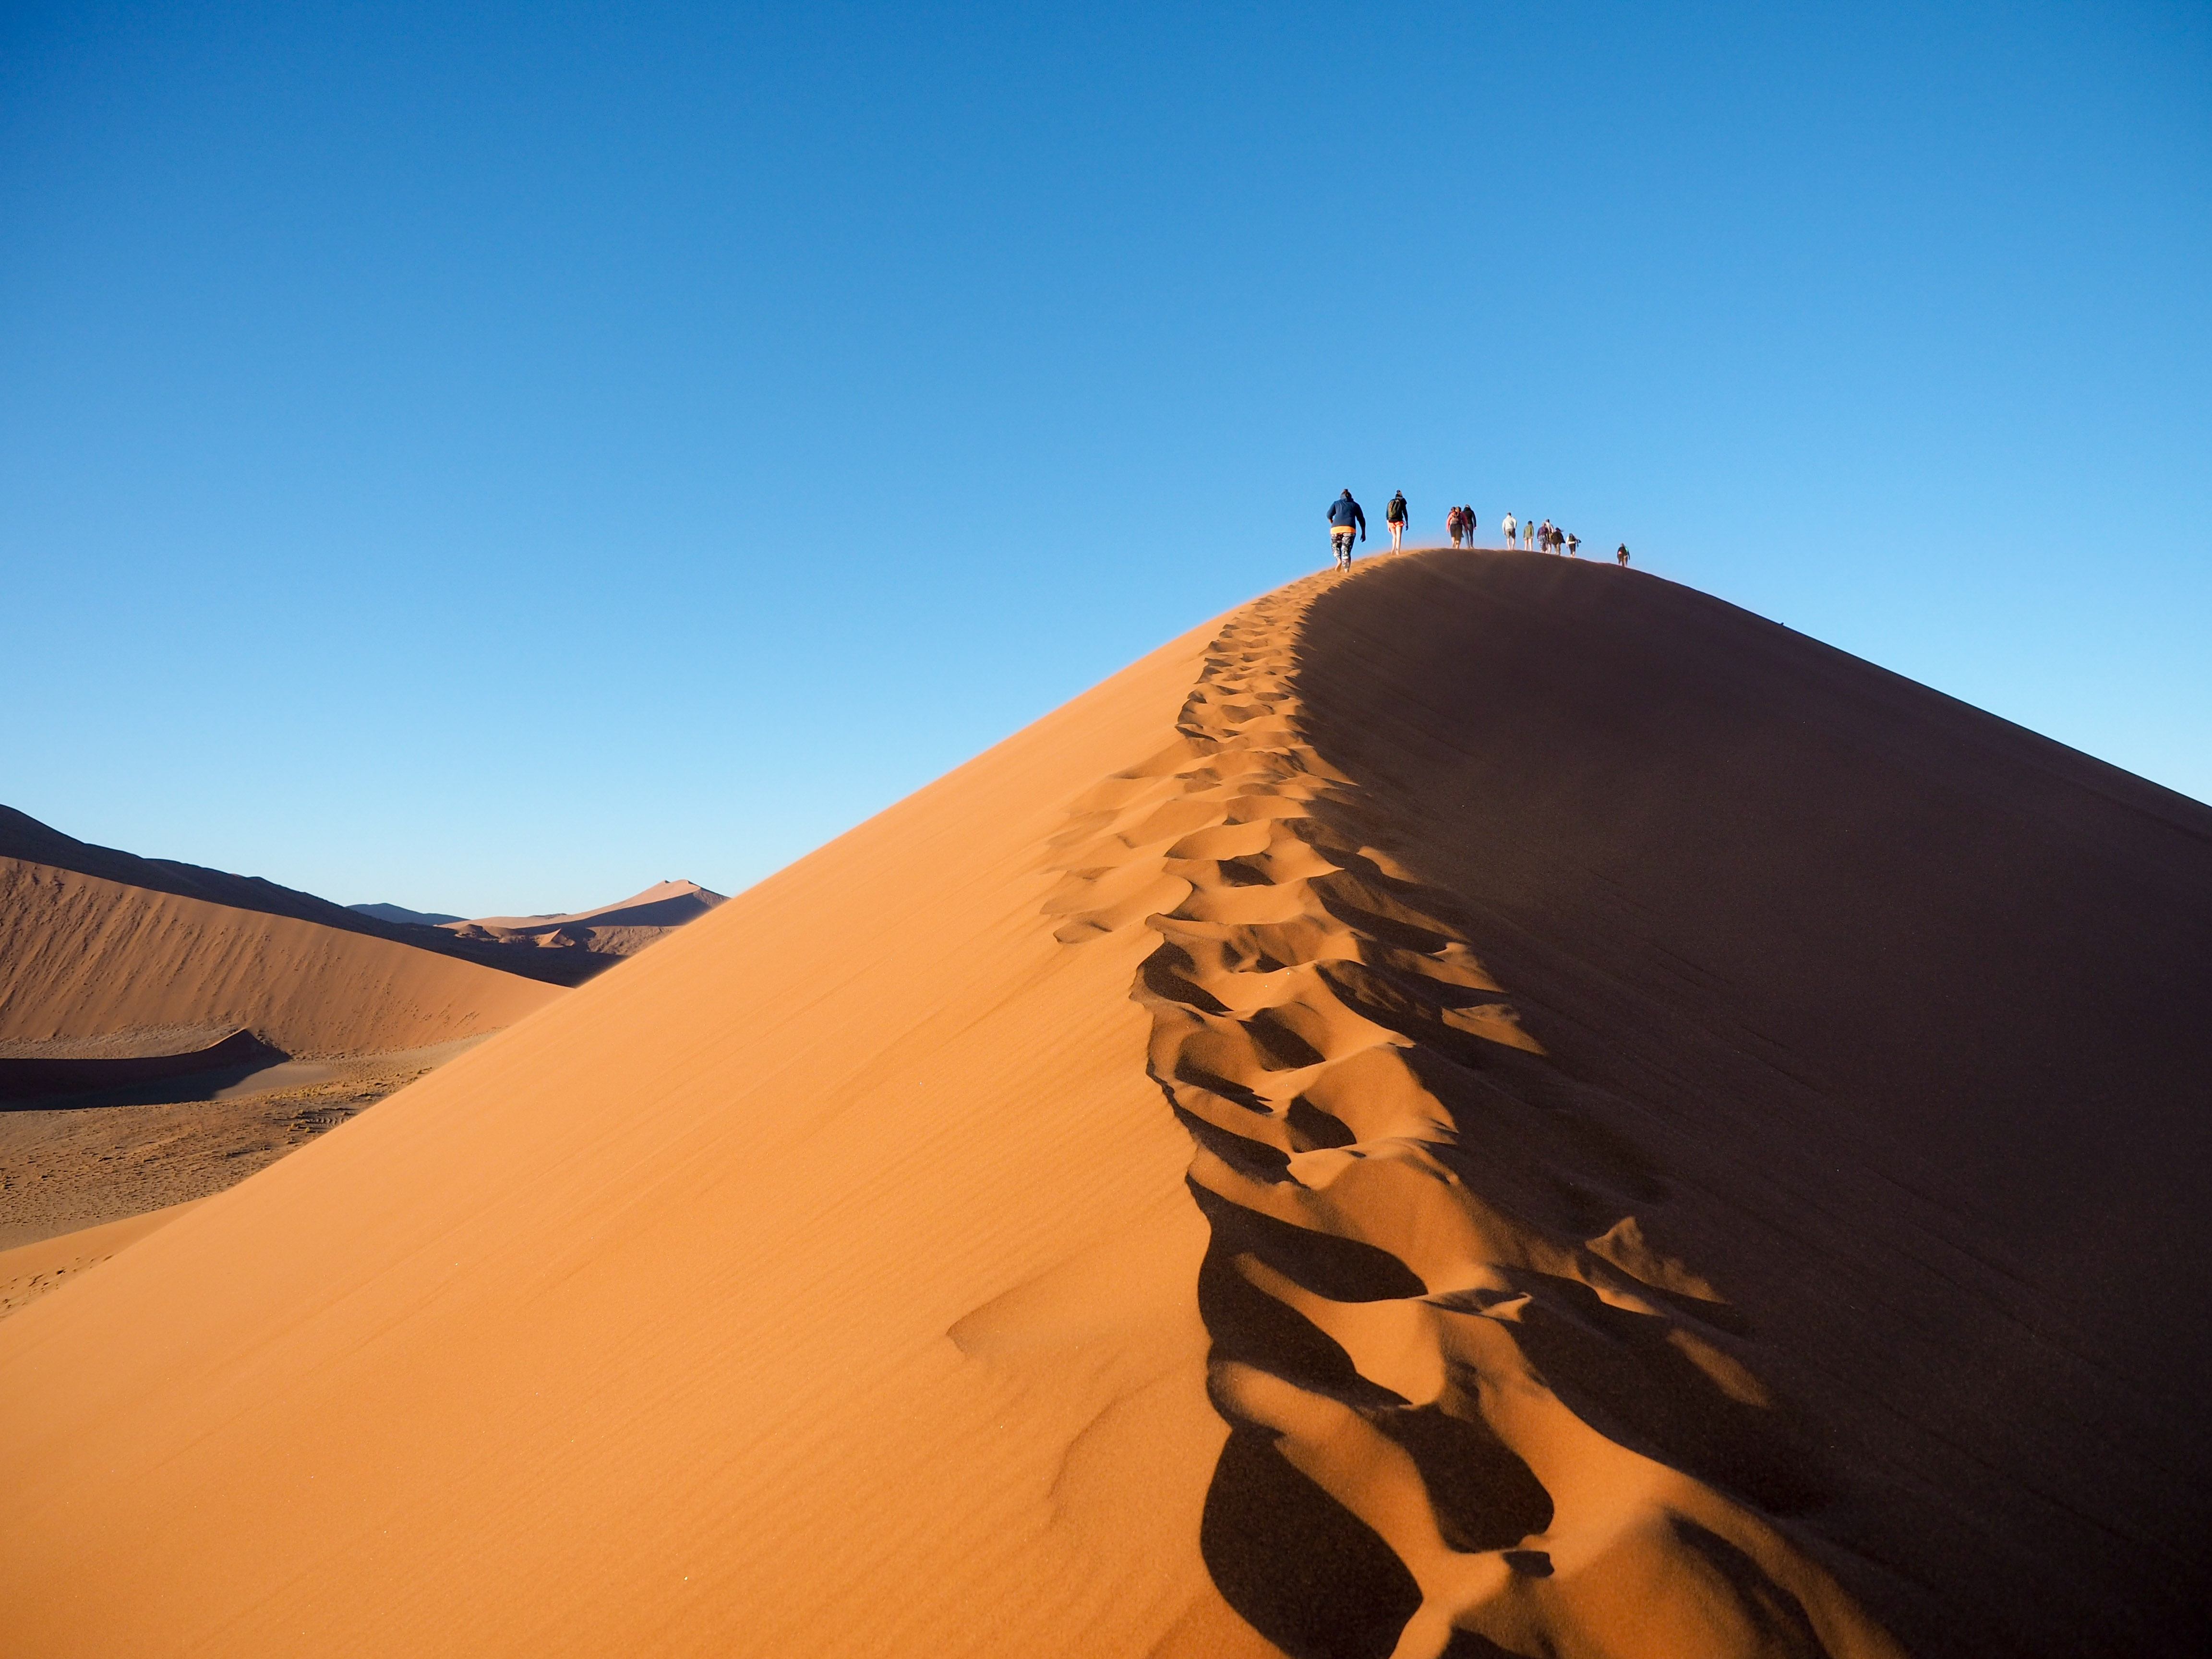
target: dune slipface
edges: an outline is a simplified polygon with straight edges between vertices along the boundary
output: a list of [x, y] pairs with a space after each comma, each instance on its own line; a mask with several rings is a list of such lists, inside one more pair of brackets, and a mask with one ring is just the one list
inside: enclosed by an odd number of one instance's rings
[[2212, 938], [2212, 813], [1706, 599], [1644, 577], [1535, 557], [1425, 555], [1298, 583], [1166, 648], [863, 827], [0, 1323], [0, 1611], [23, 1652], [1082, 1654], [1351, 1656], [2190, 1651], [2207, 1601], [2193, 1547], [2209, 1460], [2187, 1395], [2203, 1360], [2205, 942]]

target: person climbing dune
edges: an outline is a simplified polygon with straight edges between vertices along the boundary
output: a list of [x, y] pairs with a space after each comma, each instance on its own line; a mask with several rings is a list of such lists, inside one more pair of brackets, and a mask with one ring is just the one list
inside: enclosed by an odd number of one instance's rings
[[1331, 527], [1331, 538], [1336, 568], [1340, 570], [1348, 569], [1352, 562], [1352, 551], [1355, 532], [1360, 540], [1365, 539], [1364, 514], [1347, 487], [1328, 510], [1328, 519]]
[[1514, 548], [1516, 532], [1516, 520], [1510, 513], [1504, 515], [1502, 524], [1502, 529], [1505, 547], [1509, 551]]
[[1407, 520], [1407, 504], [1401, 490], [1395, 494], [1386, 510], [1386, 521], [1390, 531], [1393, 554], [1401, 550], [1402, 537]]

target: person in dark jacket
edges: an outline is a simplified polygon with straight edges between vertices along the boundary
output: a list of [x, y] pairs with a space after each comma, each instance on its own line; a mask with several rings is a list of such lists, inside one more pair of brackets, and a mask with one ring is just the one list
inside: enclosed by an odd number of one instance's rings
[[1364, 512], [1347, 488], [1328, 510], [1328, 519], [1331, 527], [1331, 538], [1337, 569], [1348, 569], [1351, 564], [1354, 534], [1364, 542], [1366, 533]]
[[1408, 518], [1407, 506], [1401, 490], [1395, 493], [1386, 508], [1386, 520], [1391, 534], [1392, 551], [1395, 553], [1401, 550], [1402, 537]]

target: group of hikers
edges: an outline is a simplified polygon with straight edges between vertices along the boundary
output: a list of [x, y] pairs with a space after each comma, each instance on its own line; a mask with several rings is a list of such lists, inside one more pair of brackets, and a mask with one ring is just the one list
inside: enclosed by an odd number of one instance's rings
[[[1579, 538], [1546, 520], [1540, 525], [1527, 520], [1518, 525], [1509, 513], [1499, 525], [1506, 550], [1513, 550], [1517, 534], [1521, 548], [1578, 558]], [[1366, 525], [1363, 509], [1347, 488], [1327, 510], [1336, 568], [1341, 571], [1351, 567], [1354, 539], [1365, 540]], [[1455, 506], [1448, 510], [1445, 526], [1453, 548], [1474, 548], [1478, 525], [1472, 506]], [[1401, 490], [1395, 494], [1384, 514], [1394, 554], [1401, 550], [1408, 516], [1407, 504]], [[1631, 561], [1625, 542], [1616, 550], [1616, 562], [1625, 568]]]

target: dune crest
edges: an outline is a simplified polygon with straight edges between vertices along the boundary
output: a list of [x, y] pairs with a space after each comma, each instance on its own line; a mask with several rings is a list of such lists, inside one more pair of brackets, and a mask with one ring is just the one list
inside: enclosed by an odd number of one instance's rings
[[[1212, 1231], [1197, 1292], [1212, 1343], [1208, 1393], [1231, 1430], [1209, 1491], [1200, 1547], [1218, 1589], [1254, 1628], [1286, 1652], [1437, 1659], [1470, 1634], [1511, 1652], [1895, 1655], [1903, 1651], [1825, 1571], [1762, 1516], [1657, 1458], [1613, 1440], [1564, 1401], [1546, 1373], [1583, 1369], [1583, 1398], [1640, 1389], [1674, 1419], [1771, 1441], [1790, 1435], [1774, 1400], [1731, 1347], [1726, 1306], [1693, 1272], [1652, 1250], [1631, 1206], [1650, 1176], [1634, 1147], [1600, 1133], [1469, 945], [1453, 905], [1350, 831], [1358, 787], [1304, 741], [1293, 678], [1299, 621], [1332, 579], [1314, 577], [1237, 612], [1212, 644], [1169, 748], [1084, 793], [1053, 850], [1065, 878], [1045, 907], [1071, 945], [1141, 925], [1160, 934], [1131, 993], [1152, 1020], [1147, 1070], [1195, 1144], [1188, 1184]], [[1637, 1376], [1603, 1375], [1624, 1349], [1640, 1360]]]

